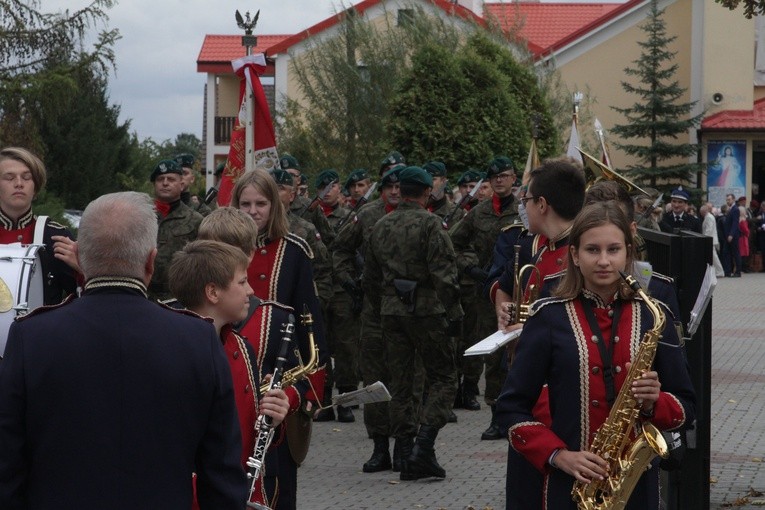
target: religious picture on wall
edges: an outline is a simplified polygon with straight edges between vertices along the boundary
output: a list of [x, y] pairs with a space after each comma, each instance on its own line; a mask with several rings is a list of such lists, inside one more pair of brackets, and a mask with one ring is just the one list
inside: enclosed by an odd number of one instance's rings
[[746, 183], [746, 141], [740, 140], [735, 141], [725, 140], [719, 141], [715, 140], [707, 143], [707, 182], [709, 199], [715, 205], [720, 205], [725, 202], [725, 195], [731, 193], [738, 197], [745, 195]]

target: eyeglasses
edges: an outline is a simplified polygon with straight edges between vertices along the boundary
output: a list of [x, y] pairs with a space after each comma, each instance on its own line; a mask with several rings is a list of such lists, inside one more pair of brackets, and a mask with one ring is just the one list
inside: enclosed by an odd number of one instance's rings
[[513, 174], [509, 173], [502, 173], [491, 176], [491, 178], [496, 180], [499, 181], [510, 179], [515, 177]]
[[527, 202], [528, 201], [534, 199], [538, 198], [537, 197], [531, 196], [523, 196], [525, 197], [521, 197], [520, 200], [523, 204], [525, 207]]

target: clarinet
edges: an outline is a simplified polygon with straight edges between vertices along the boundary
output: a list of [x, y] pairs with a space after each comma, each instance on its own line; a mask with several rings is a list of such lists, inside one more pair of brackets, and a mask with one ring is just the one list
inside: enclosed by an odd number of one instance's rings
[[[269, 507], [260, 503], [251, 501], [263, 466], [265, 455], [273, 438], [274, 430], [272, 417], [262, 414], [258, 417], [255, 427], [258, 431], [258, 435], [255, 445], [253, 455], [249, 457], [246, 463], [249, 468], [247, 476], [251, 481], [247, 507], [262, 510], [270, 510]], [[270, 389], [280, 389], [282, 385], [282, 379], [288, 350], [291, 343], [294, 330], [294, 316], [290, 313], [287, 324], [283, 324], [282, 331], [282, 341], [270, 383]]]

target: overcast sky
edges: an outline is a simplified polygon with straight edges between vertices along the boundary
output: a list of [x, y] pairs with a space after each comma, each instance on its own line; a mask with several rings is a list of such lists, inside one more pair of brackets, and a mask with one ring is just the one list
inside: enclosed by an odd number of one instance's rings
[[[137, 132], [140, 139], [150, 137], [159, 142], [170, 139], [183, 132], [195, 133], [201, 140], [203, 97], [205, 75], [196, 71], [196, 60], [206, 34], [243, 34], [236, 24], [234, 13], [238, 8], [243, 15], [249, 10], [253, 17], [259, 8], [261, 12], [255, 34], [282, 34], [296, 33], [332, 15], [339, 4], [333, 0], [271, 0], [265, 1], [215, 0], [123, 0], [109, 10], [109, 28], [118, 28], [122, 37], [115, 45], [117, 70], [109, 78], [110, 102], [121, 107], [121, 121], [131, 119], [131, 131]], [[41, 0], [42, 12], [54, 12], [68, 8], [71, 12], [89, 4], [89, 0]]]
[[[119, 29], [122, 39], [117, 42], [115, 47], [117, 71], [109, 78], [110, 102], [121, 106], [121, 121], [131, 119], [131, 131], [137, 132], [140, 139], [150, 137], [159, 142], [170, 139], [183, 132], [196, 134], [201, 140], [203, 96], [205, 75], [196, 72], [196, 60], [206, 34], [242, 34], [235, 21], [234, 14], [238, 8], [243, 15], [249, 10], [253, 17], [257, 9], [261, 11], [255, 34], [294, 34], [332, 15], [343, 6], [360, 0], [266, 0], [259, 1], [223, 0], [122, 0], [109, 11], [109, 27]], [[89, 5], [89, 0], [41, 0], [41, 11], [53, 12], [67, 8], [71, 11]]]

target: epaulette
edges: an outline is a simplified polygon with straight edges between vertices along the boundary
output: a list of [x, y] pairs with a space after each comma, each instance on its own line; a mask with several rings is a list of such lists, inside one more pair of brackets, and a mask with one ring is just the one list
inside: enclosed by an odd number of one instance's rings
[[512, 223], [514, 224], [507, 225], [501, 228], [501, 232], [505, 232], [514, 229], [518, 228], [526, 230], [525, 229], [523, 223]]
[[314, 257], [312, 250], [304, 239], [292, 233], [288, 233], [284, 236], [285, 240], [292, 242], [302, 249], [304, 253], [308, 256], [308, 258], [312, 260]]
[[551, 304], [566, 302], [572, 300], [572, 298], [552, 297], [545, 297], [537, 300], [532, 303], [529, 312], [529, 317], [537, 313], [544, 307]]
[[68, 297], [59, 303], [56, 304], [39, 306], [28, 313], [23, 315], [15, 316], [14, 321], [20, 322], [25, 320], [33, 316], [36, 316], [41, 314], [64, 306], [72, 302], [77, 297], [73, 294], [70, 294]]
[[566, 270], [565, 269], [555, 273], [545, 276], [543, 280], [545, 281], [562, 278], [563, 276], [566, 272]]
[[46, 223], [46, 226], [51, 226], [49, 227], [57, 229], [62, 230], [66, 230], [68, 227], [56, 222], [49, 219]]
[[185, 308], [175, 308], [165, 303], [175, 300], [167, 300], [163, 301], [157, 301], [158, 305], [167, 310], [171, 311], [188, 316], [202, 319], [210, 323], [213, 323], [213, 319], [209, 317], [205, 317]]
[[674, 284], [674, 279], [671, 277], [657, 272], [653, 272], [651, 278], [656, 278], [670, 284]]
[[283, 310], [290, 313], [294, 313], [295, 310], [292, 307], [277, 301], [271, 300], [262, 300], [259, 306], [269, 305]]

